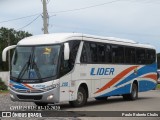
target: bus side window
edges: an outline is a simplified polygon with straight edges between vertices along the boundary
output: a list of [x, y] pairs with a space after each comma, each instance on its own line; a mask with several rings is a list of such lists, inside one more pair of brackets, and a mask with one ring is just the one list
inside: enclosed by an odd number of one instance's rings
[[69, 65], [70, 69], [72, 70], [74, 66], [77, 54], [80, 43], [80, 41], [71, 41], [69, 42], [70, 52]]
[[153, 50], [147, 49], [146, 52], [146, 64], [151, 64], [155, 62], [156, 60], [154, 59], [156, 59], [155, 55], [155, 53], [156, 55], [155, 50]]
[[90, 54], [89, 43], [88, 42], [84, 42], [83, 47], [81, 54], [80, 62], [83, 63], [90, 63], [91, 59], [90, 61], [91, 57], [90, 59]]
[[135, 48], [132, 48], [131, 51], [131, 63], [134, 64], [136, 63], [136, 59], [135, 61], [136, 58], [136, 55]]
[[69, 60], [64, 60], [64, 51], [63, 53], [64, 49], [64, 47], [63, 45], [61, 60], [60, 75], [61, 76], [65, 75], [66, 74], [72, 70], [74, 66], [76, 57], [77, 56], [77, 52], [79, 47], [80, 41], [76, 41], [78, 40], [74, 41], [70, 41], [69, 43], [70, 51], [70, 55]]
[[60, 77], [64, 75], [69, 72], [69, 64], [68, 60], [64, 60], [64, 45], [62, 51], [61, 59], [59, 60], [61, 60], [60, 64], [61, 62], [60, 69]]
[[107, 44], [106, 46], [106, 50], [105, 55], [106, 53], [105, 58], [106, 56], [105, 60], [105, 63], [112, 63], [112, 53], [111, 46]]
[[117, 45], [112, 45], [112, 57], [113, 63], [124, 63], [124, 47]]
[[125, 47], [125, 63], [130, 64], [135, 64], [135, 49], [131, 47]]
[[97, 47], [96, 43], [90, 43], [90, 47], [91, 59], [92, 64], [93, 63], [97, 63], [98, 61]]
[[98, 44], [97, 48], [98, 46], [98, 62], [101, 63], [105, 63], [105, 45], [101, 44]]
[[139, 64], [145, 64], [145, 59], [146, 61], [145, 56], [145, 49], [139, 48], [137, 49], [136, 50], [136, 59], [137, 59], [136, 63]]

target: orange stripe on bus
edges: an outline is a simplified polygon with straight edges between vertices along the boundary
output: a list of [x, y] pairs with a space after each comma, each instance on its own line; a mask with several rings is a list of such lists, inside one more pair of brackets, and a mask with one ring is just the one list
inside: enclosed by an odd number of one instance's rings
[[29, 88], [33, 89], [35, 89], [27, 84], [22, 84], [25, 86]]
[[105, 90], [106, 89], [110, 87], [115, 83], [118, 81], [131, 71], [137, 68], [139, 66], [133, 66], [131, 67], [126, 69], [115, 77], [109, 82], [96, 92], [94, 93], [98, 93]]
[[144, 78], [149, 78], [154, 80], [157, 81], [157, 75], [153, 74], [150, 74], [143, 77]]

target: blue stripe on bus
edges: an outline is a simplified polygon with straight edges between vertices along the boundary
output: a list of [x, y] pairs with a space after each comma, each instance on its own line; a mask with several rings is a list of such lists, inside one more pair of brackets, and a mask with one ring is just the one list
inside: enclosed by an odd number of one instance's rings
[[154, 64], [148, 65], [147, 65], [143, 67], [138, 70], [137, 69], [137, 74], [133, 73], [120, 82], [116, 85], [114, 86], [116, 87], [130, 81], [142, 75], [152, 72], [156, 72], [157, 65], [155, 62]]
[[151, 90], [155, 88], [157, 84], [158, 83], [150, 82], [152, 81], [142, 80], [144, 81], [139, 81], [138, 85], [139, 83], [139, 92], [141, 92]]
[[95, 98], [102, 97], [110, 96], [117, 95], [130, 93], [131, 84], [127, 84], [129, 85], [126, 85], [117, 89], [114, 90], [110, 92], [104, 94], [97, 97]]
[[11, 80], [10, 79], [10, 83], [13, 84], [13, 87], [18, 89], [22, 89], [27, 90], [29, 89], [22, 84], [17, 82], [15, 82]]
[[13, 85], [13, 87], [19, 89], [28, 90], [28, 88], [24, 87], [25, 86]]

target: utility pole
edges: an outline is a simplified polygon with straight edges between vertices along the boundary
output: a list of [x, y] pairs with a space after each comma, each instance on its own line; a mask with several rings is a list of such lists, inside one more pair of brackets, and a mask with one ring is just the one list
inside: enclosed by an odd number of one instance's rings
[[46, 0], [43, 0], [43, 28], [44, 34], [48, 34], [48, 18], [47, 7]]
[[[8, 68], [10, 72], [10, 49], [8, 52]], [[8, 31], [8, 46], [10, 46], [10, 33]]]

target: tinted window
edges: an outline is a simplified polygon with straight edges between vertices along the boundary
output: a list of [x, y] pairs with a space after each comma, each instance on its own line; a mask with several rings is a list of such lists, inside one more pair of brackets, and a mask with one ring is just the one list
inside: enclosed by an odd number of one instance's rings
[[69, 43], [70, 51], [70, 55], [69, 60], [64, 60], [64, 45], [62, 49], [61, 62], [60, 72], [60, 76], [62, 76], [66, 74], [72, 70], [74, 66], [76, 57], [77, 55], [78, 50], [80, 43], [80, 41], [70, 41]]
[[74, 65], [77, 54], [78, 49], [79, 47], [80, 41], [71, 41], [69, 42], [70, 52], [70, 58], [69, 59], [70, 69], [72, 69]]
[[138, 48], [136, 50], [136, 56], [137, 64], [145, 64], [145, 50], [146, 49]]
[[116, 45], [112, 45], [112, 62], [115, 63], [124, 63], [124, 47]]
[[84, 42], [82, 51], [80, 60], [82, 63], [86, 63], [89, 62], [88, 59], [87, 53], [88, 43]]
[[97, 47], [96, 43], [90, 43], [90, 50], [91, 58], [91, 62], [95, 63], [98, 62], [97, 48]]
[[146, 52], [146, 62], [147, 64], [151, 64], [155, 62], [155, 57], [156, 59], [155, 54], [156, 56], [155, 50], [151, 50], [147, 49]]
[[156, 56], [155, 50], [140, 48], [125, 46], [111, 44], [105, 43], [88, 42], [84, 42], [80, 61], [83, 63], [95, 63], [99, 64], [103, 63], [120, 64], [150, 64], [154, 62], [155, 62]]
[[135, 62], [135, 48], [126, 47], [125, 50], [125, 63], [130, 64], [134, 64]]
[[97, 48], [98, 46], [98, 62], [101, 63], [105, 63], [105, 45], [101, 44], [98, 44]]
[[111, 46], [107, 44], [106, 46], [106, 50], [105, 54], [106, 58], [106, 63], [112, 63], [112, 53]]

